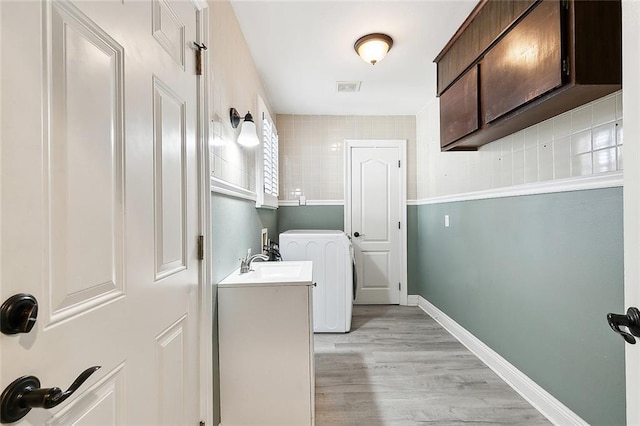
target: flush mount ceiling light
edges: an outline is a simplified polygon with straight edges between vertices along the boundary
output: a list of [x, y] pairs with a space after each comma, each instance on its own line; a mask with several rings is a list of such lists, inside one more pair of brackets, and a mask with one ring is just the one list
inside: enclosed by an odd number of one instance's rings
[[254, 147], [260, 144], [257, 134], [256, 127], [250, 112], [248, 111], [244, 118], [241, 117], [235, 108], [230, 108], [230, 118], [231, 124], [234, 129], [238, 127], [240, 123], [240, 120], [244, 120], [241, 126], [241, 129], [237, 139], [238, 144], [247, 147]]
[[393, 44], [393, 39], [388, 35], [380, 33], [374, 33], [363, 36], [355, 42], [354, 48], [358, 55], [365, 61], [374, 65], [383, 59], [391, 48]]

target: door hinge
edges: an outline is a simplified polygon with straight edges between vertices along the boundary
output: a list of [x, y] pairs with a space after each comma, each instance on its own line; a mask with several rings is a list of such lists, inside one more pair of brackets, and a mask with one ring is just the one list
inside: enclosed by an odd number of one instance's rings
[[570, 74], [570, 65], [569, 60], [570, 59], [566, 58], [562, 60], [562, 72], [566, 74], [565, 75], [569, 76]]
[[198, 238], [198, 260], [204, 260], [204, 236], [202, 235], [201, 234]]
[[398, 290], [401, 291], [401, 284], [399, 281], [398, 286]]
[[203, 75], [203, 71], [202, 52], [208, 49], [206, 45], [204, 43], [200, 44], [199, 44], [195, 42], [193, 43], [196, 49], [195, 51], [196, 59], [196, 75]]
[[398, 222], [398, 229], [401, 229], [401, 222]]
[[400, 169], [401, 165], [401, 160], [398, 160], [398, 166]]

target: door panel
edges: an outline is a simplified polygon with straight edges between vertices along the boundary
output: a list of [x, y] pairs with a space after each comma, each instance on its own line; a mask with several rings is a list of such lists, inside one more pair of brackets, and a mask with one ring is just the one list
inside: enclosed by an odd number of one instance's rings
[[156, 391], [161, 410], [160, 415], [161, 425], [179, 425], [185, 418], [185, 395], [180, 384], [184, 383], [187, 366], [184, 360], [186, 315], [156, 337], [156, 375], [159, 379]]
[[[48, 112], [45, 117], [50, 132], [43, 145], [45, 197], [45, 232], [48, 241], [45, 257], [49, 259], [47, 278], [47, 300], [51, 301], [47, 323], [52, 325], [95, 308], [124, 294], [123, 277], [123, 224], [124, 210], [122, 185], [124, 181], [122, 162], [123, 122], [123, 48], [101, 28], [64, 3], [51, 3], [50, 48], [49, 60], [45, 64], [45, 72], [51, 79], [44, 81]], [[93, 101], [85, 102], [88, 95]]]
[[389, 225], [389, 204], [391, 177], [391, 168], [389, 162], [376, 159], [364, 160], [359, 164], [360, 170], [359, 188], [360, 200], [357, 204], [359, 208], [356, 210], [360, 226], [357, 227], [363, 235], [363, 241], [372, 242], [388, 243], [390, 238]]
[[[30, 334], [0, 335], [0, 391], [19, 376], [36, 375], [45, 387], [67, 387], [87, 366], [102, 366], [69, 400], [50, 410], [35, 408], [18, 424], [172, 424], [199, 424], [198, 343], [197, 174], [196, 159], [196, 81], [193, 51], [189, 49], [196, 36], [196, 9], [190, 1], [83, 1], [49, 0], [38, 2], [0, 2], [0, 35], [2, 62], [0, 136], [2, 141], [1, 178], [0, 303], [15, 293], [31, 292], [40, 302], [40, 316]], [[162, 36], [172, 44], [170, 49], [157, 40]]]
[[152, 19], [153, 31], [153, 35], [156, 40], [175, 61], [180, 66], [184, 69], [185, 63], [185, 26], [179, 17], [166, 0], [153, 0], [152, 4], [153, 12]]
[[78, 398], [54, 415], [45, 425], [50, 426], [64, 426], [72, 424], [79, 426], [105, 426], [125, 424], [123, 407], [125, 401], [123, 365], [120, 365], [114, 370], [84, 392], [82, 396]]
[[186, 246], [185, 233], [187, 224], [185, 220], [186, 197], [185, 186], [187, 177], [185, 159], [187, 145], [185, 124], [186, 116], [186, 103], [163, 82], [154, 76], [154, 132], [155, 160], [154, 181], [155, 189], [156, 257], [156, 280], [181, 271], [186, 268]]
[[381, 252], [362, 252], [362, 264], [363, 288], [366, 292], [367, 289], [377, 289], [389, 287], [390, 260], [390, 253], [385, 251]]
[[351, 230], [356, 259], [356, 266], [358, 274], [358, 286], [355, 303], [364, 304], [376, 303], [383, 304], [398, 304], [400, 296], [399, 284], [401, 276], [400, 230], [398, 226], [400, 222], [401, 184], [399, 163], [400, 159], [400, 150], [396, 147], [351, 147]]

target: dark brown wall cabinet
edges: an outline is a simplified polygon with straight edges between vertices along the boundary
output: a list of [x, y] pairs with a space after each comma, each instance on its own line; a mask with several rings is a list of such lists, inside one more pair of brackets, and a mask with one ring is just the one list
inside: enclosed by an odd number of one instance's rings
[[441, 150], [474, 150], [483, 145], [610, 93], [621, 89], [621, 9], [619, 0], [538, 0], [482, 0], [434, 62], [438, 65], [438, 93], [440, 100]]

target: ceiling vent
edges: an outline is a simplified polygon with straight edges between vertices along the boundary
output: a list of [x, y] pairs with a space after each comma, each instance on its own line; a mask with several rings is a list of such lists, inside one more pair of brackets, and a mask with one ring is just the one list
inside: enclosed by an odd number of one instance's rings
[[351, 93], [358, 92], [360, 91], [361, 81], [338, 81], [337, 84], [337, 91], [340, 93]]

